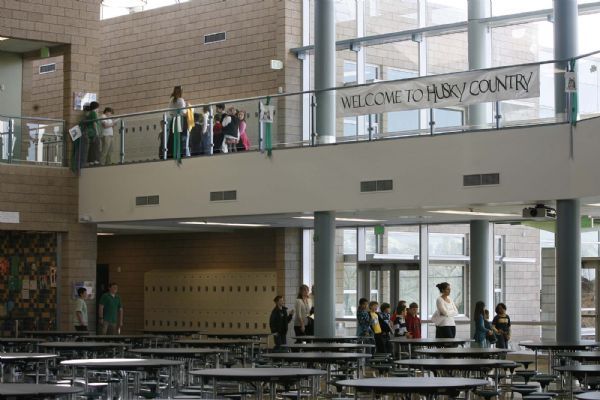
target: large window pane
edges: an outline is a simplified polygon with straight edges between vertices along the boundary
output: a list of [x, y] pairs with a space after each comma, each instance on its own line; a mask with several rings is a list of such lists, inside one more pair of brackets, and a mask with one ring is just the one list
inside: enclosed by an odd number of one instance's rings
[[366, 35], [372, 35], [414, 29], [418, 27], [418, 0], [367, 0], [365, 3], [365, 29]]
[[357, 296], [357, 268], [355, 263], [345, 263], [343, 271], [343, 310], [342, 315], [338, 312], [336, 316], [351, 317], [356, 315], [356, 310], [358, 301]]
[[460, 314], [465, 314], [465, 288], [464, 284], [465, 280], [465, 264], [456, 263], [454, 264], [429, 264], [428, 285], [428, 307], [431, 315], [436, 310], [436, 300], [440, 295], [439, 291], [436, 287], [436, 285], [442, 282], [448, 282], [451, 286], [451, 294], [450, 296], [456, 305]]
[[454, 72], [459, 72], [468, 70], [468, 59], [467, 32], [459, 33], [431, 37], [427, 38], [427, 68], [428, 74], [440, 74]]
[[581, 257], [599, 257], [599, 252], [598, 231], [592, 231], [588, 232], [581, 232]]
[[465, 244], [466, 238], [464, 234], [433, 233], [430, 233], [429, 238], [429, 252], [430, 256], [461, 256], [465, 255], [466, 248]]
[[467, 0], [420, 0], [426, 2], [426, 21], [428, 26], [446, 24], [457, 22], [466, 21], [467, 19]]
[[419, 303], [420, 299], [420, 270], [399, 270], [399, 291], [400, 299], [406, 301], [409, 305], [411, 302], [415, 302]]
[[595, 297], [596, 289], [596, 268], [583, 268], [581, 274], [581, 307], [582, 317], [581, 336], [587, 338], [592, 339], [595, 337], [596, 303]]
[[513, 0], [492, 0], [491, 3], [492, 15], [495, 16], [513, 14], [545, 9], [550, 9], [553, 7], [552, 0], [537, 0], [533, 1]]
[[[414, 257], [419, 255], [419, 238], [418, 227], [412, 226], [397, 226], [395, 227], [386, 227], [384, 234], [382, 254], [392, 254], [398, 258], [407, 258], [414, 259]], [[369, 228], [365, 230], [366, 240], [366, 254], [376, 254], [376, 239], [373, 228]]]

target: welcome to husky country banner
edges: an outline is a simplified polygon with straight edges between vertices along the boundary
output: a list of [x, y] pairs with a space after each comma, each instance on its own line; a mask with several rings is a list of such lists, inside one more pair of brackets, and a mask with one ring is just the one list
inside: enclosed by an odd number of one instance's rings
[[540, 89], [540, 65], [510, 67], [492, 70], [467, 72], [449, 75], [426, 77], [394, 82], [381, 82], [366, 86], [338, 89], [336, 95], [336, 110], [338, 116], [351, 116], [381, 113], [395, 111], [428, 108], [437, 108], [467, 105], [478, 103], [539, 97]]

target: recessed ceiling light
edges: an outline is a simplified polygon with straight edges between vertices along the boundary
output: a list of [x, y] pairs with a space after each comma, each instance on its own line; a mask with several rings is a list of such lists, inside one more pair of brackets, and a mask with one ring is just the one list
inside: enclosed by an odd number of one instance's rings
[[600, 203], [592, 203], [590, 204], [585, 204], [588, 206], [600, 207]]
[[242, 227], [268, 227], [271, 225], [263, 224], [240, 223], [231, 223], [215, 222], [193, 221], [188, 221], [186, 222], [179, 222], [179, 224], [190, 225], [198, 225], [217, 226], [221, 226]]
[[[385, 222], [385, 220], [368, 219], [354, 218], [346, 218], [338, 217], [340, 218], [335, 218], [336, 221], [341, 222]], [[314, 216], [302, 216], [298, 217], [293, 217], [294, 219], [313, 220], [314, 220]]]
[[435, 211], [427, 211], [430, 213], [446, 214], [455, 215], [478, 216], [484, 216], [505, 217], [521, 217], [521, 215], [517, 214], [502, 213], [484, 212], [471, 211], [449, 210], [437, 210]]
[[104, 232], [99, 232], [98, 231], [97, 236], [111, 236], [115, 235], [114, 233]]
[[0, 37], [0, 41], [8, 40], [10, 38], [4, 37]]

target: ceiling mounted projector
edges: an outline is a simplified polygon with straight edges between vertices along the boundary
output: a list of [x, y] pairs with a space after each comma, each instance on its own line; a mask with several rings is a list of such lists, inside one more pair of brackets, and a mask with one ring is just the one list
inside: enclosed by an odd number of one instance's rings
[[528, 207], [523, 209], [522, 214], [523, 218], [534, 219], [556, 219], [556, 209], [546, 206], [542, 204], [539, 204], [534, 207]]

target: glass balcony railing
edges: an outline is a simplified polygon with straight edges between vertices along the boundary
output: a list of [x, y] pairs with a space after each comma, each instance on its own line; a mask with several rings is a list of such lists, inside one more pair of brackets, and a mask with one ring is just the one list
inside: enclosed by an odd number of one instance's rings
[[63, 166], [65, 161], [64, 120], [30, 117], [12, 117], [0, 115], [0, 162], [9, 163], [23, 163], [40, 164], [56, 166]]
[[[70, 165], [77, 167], [133, 163], [170, 159], [183, 160], [188, 157], [219, 155], [251, 151], [269, 152], [274, 149], [343, 143], [462, 132], [575, 121], [600, 115], [600, 50], [566, 62], [553, 61], [513, 66], [516, 70], [539, 67], [539, 95], [533, 98], [482, 102], [478, 124], [468, 124], [469, 105], [460, 103], [438, 108], [395, 109], [391, 108], [371, 114], [346, 116], [340, 114], [335, 116], [335, 131], [330, 140], [324, 141], [322, 132], [317, 132], [315, 117], [318, 106], [315, 91], [248, 98], [223, 102], [225, 109], [244, 113], [245, 129], [230, 131], [221, 127], [223, 111], [217, 109], [217, 103], [194, 105], [182, 110], [165, 109], [127, 114], [110, 117], [113, 122], [112, 136], [105, 138], [104, 119], [98, 119], [95, 133], [84, 132], [83, 138], [69, 144]], [[66, 165], [64, 138], [72, 140], [65, 132], [63, 121], [47, 119], [0, 117], [0, 162], [30, 162]], [[576, 94], [563, 93], [568, 111], [557, 113], [555, 109], [555, 77], [558, 73], [562, 80], [565, 70], [564, 65], [576, 73], [577, 81]], [[399, 84], [435, 79], [452, 79], [460, 77], [459, 73], [383, 82]], [[337, 98], [358, 88], [369, 88], [382, 82], [332, 88]], [[495, 72], [496, 68], [479, 72]], [[80, 125], [85, 132], [85, 122]]]

